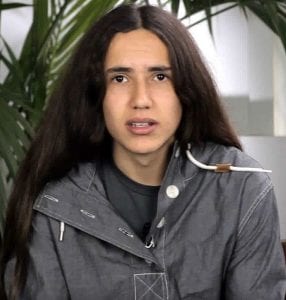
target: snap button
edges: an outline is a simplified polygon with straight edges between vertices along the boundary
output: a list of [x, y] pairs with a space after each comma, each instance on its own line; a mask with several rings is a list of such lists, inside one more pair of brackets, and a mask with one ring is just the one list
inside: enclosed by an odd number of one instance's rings
[[179, 194], [179, 190], [177, 186], [173, 185], [171, 185], [167, 187], [166, 192], [167, 196], [170, 198], [177, 198]]
[[165, 217], [163, 217], [160, 221], [157, 226], [157, 228], [162, 228], [165, 224]]

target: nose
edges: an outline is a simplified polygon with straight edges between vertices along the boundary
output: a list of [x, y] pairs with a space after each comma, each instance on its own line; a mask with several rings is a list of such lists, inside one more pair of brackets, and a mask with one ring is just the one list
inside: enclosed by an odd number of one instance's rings
[[139, 80], [134, 86], [134, 87], [132, 95], [131, 104], [133, 109], [147, 109], [151, 108], [152, 102], [150, 95], [150, 91], [147, 84], [144, 80]]

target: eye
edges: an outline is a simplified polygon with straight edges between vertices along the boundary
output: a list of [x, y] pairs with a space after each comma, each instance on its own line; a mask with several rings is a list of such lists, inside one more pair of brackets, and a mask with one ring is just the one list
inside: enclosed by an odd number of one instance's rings
[[127, 81], [127, 78], [125, 76], [121, 75], [117, 75], [113, 77], [112, 80], [114, 82], [118, 83], [122, 83]]
[[155, 80], [162, 81], [166, 80], [167, 78], [167, 76], [165, 74], [161, 73], [155, 75]]

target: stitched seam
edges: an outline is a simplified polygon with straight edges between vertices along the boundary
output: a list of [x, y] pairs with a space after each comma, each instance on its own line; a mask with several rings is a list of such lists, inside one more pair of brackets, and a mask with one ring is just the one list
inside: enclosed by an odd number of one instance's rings
[[136, 283], [136, 279], [135, 274], [133, 274], [133, 278], [134, 290], [134, 295], [135, 299], [134, 297], [135, 300], [137, 299], [137, 294]]
[[33, 208], [37, 207], [35, 206], [40, 206], [43, 201], [44, 196], [42, 195], [45, 195], [45, 190], [43, 190], [38, 196], [35, 200], [34, 205], [33, 203]]
[[[73, 227], [75, 225], [81, 229], [85, 232], [91, 235], [93, 235], [92, 233], [79, 223], [76, 222], [71, 220], [68, 218], [64, 218], [60, 215], [54, 212], [53, 212], [51, 216], [50, 216], [51, 218], [56, 217], [58, 218], [65, 223]], [[101, 234], [96, 231], [97, 237], [98, 237], [108, 242], [113, 244], [118, 245], [118, 241]], [[131, 253], [135, 253], [133, 248], [132, 248], [125, 244], [123, 244], [124, 246], [125, 247], [130, 250]], [[148, 260], [150, 260], [150, 257], [146, 256], [145, 255], [140, 253], [140, 255], [144, 258]], [[40, 212], [45, 212], [49, 213], [49, 210], [46, 210], [42, 208], [41, 210], [36, 210]], [[134, 255], [138, 255], [138, 252], [137, 254]]]
[[166, 286], [166, 294], [167, 300], [169, 299], [169, 292], [168, 288], [167, 273], [165, 259], [165, 249], [166, 233], [166, 226], [164, 226], [163, 231], [164, 229], [163, 233], [164, 231], [163, 238], [163, 267], [165, 272], [164, 279]]
[[165, 248], [166, 232], [166, 228], [164, 225], [163, 232], [163, 267], [165, 272], [164, 277], [165, 282], [166, 286], [166, 296], [167, 300], [169, 299], [168, 290], [167, 277], [167, 273], [165, 261]]
[[90, 180], [89, 184], [86, 190], [87, 194], [89, 192], [90, 188], [95, 176], [96, 171], [94, 170], [92, 174], [92, 176]]
[[166, 271], [165, 260], [165, 244], [166, 232], [165, 227], [164, 225], [163, 232], [163, 248], [162, 252], [163, 258], [162, 257], [163, 262], [163, 266], [165, 272]]
[[161, 299], [165, 300], [163, 298], [154, 291], [153, 292], [153, 288], [162, 277], [162, 275], [158, 277], [150, 286], [139, 277], [136, 278], [147, 287], [147, 290], [140, 296], [139, 300], [143, 298], [147, 293], [151, 292], [155, 295]]
[[164, 277], [163, 275], [166, 287], [166, 294], [167, 300], [169, 299], [168, 283], [167, 278], [167, 274], [168, 273], [164, 274]]
[[162, 272], [159, 272], [157, 273], [137, 273], [132, 275], [137, 276], [138, 276], [145, 275], [143, 276], [148, 275], [160, 275], [158, 274], [162, 275], [166, 273]]
[[199, 172], [200, 171], [195, 171], [195, 172], [191, 177], [184, 179], [183, 183], [184, 181], [184, 183], [188, 181], [191, 181]]
[[250, 207], [239, 225], [238, 236], [239, 237], [243, 230], [246, 224], [249, 220], [255, 210], [260, 203], [264, 200], [264, 196], [269, 192], [272, 187], [271, 182], [270, 184], [266, 186], [264, 190], [260, 193], [256, 199]]
[[[110, 208], [114, 211], [115, 211], [114, 207], [109, 203], [111, 202], [102, 202], [94, 198], [93, 201], [96, 201], [96, 204], [99, 205]], [[56, 197], [49, 194], [41, 195], [43, 194], [39, 195], [37, 202], [35, 206], [36, 206], [40, 207], [43, 199], [44, 198], [51, 200], [50, 199], [44, 196], [50, 196], [55, 198]], [[69, 206], [73, 207], [76, 205], [71, 204], [67, 201], [59, 199], [58, 198], [59, 202], [68, 204]], [[77, 194], [81, 195], [81, 193], [75, 190], [74, 190]], [[91, 195], [88, 196], [91, 197]]]
[[[157, 283], [160, 278], [162, 283], [163, 283], [163, 281], [162, 277], [166, 278], [165, 277], [165, 273], [161, 272], [159, 273], [143, 273], [133, 274], [134, 282], [134, 286], [135, 300], [140, 300], [144, 296], [150, 291], [155, 295], [159, 297], [159, 298], [165, 300], [162, 297], [155, 292], [153, 291], [152, 287]], [[136, 279], [136, 277], [142, 283], [149, 288], [148, 289], [148, 290], [142, 295], [137, 299]], [[140, 278], [143, 274], [143, 276], [150, 275], [160, 275], [151, 286], [151, 287]], [[163, 297], [164, 297], [164, 285], [163, 287]]]

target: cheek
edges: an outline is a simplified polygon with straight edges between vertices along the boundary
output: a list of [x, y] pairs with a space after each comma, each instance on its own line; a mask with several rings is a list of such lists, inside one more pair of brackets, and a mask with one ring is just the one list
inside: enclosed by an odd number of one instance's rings
[[166, 109], [170, 111], [170, 113], [172, 116], [177, 115], [181, 115], [182, 110], [181, 103], [179, 99], [176, 94], [172, 85], [171, 85], [166, 88], [162, 89], [159, 89], [155, 91], [154, 99], [159, 99], [160, 103], [160, 107], [163, 109]]
[[107, 91], [105, 96], [103, 100], [103, 111], [105, 119], [108, 118], [110, 118], [110, 115], [113, 115], [117, 109], [116, 106], [118, 106], [118, 101], [116, 101], [117, 97], [113, 95], [113, 94]]
[[117, 100], [112, 97], [111, 98], [105, 97], [104, 101], [103, 102], [103, 114], [106, 127], [106, 128], [110, 135], [114, 137], [115, 136], [122, 130], [122, 126], [119, 124], [122, 124], [122, 115], [121, 111], [120, 106]]
[[107, 98], [105, 98], [103, 102], [103, 110], [104, 120], [107, 127], [108, 129], [112, 123], [112, 121], [114, 118], [113, 114], [114, 114], [113, 110], [113, 106], [111, 100]]
[[161, 112], [164, 114], [164, 118], [166, 126], [166, 127], [170, 133], [174, 133], [177, 129], [178, 128], [181, 121], [182, 115], [182, 108], [180, 102], [175, 99], [172, 99], [173, 101], [170, 100], [170, 97], [169, 100], [169, 105], [163, 104], [162, 105], [164, 112]]
[[178, 108], [178, 115], [179, 123], [181, 121], [182, 117], [182, 108], [181, 103], [179, 103]]
[[170, 115], [172, 115], [172, 119], [173, 118], [175, 122], [180, 122], [182, 115], [182, 107], [179, 99], [175, 96], [173, 99], [172, 104], [170, 107]]
[[127, 94], [126, 89], [117, 87], [117, 88], [112, 87], [108, 87], [103, 102], [103, 109], [105, 116], [107, 116], [111, 115], [114, 117], [118, 116], [124, 109], [126, 106], [126, 102], [128, 98]]
[[173, 123], [172, 121], [173, 129], [176, 131], [179, 126], [180, 122], [181, 122], [182, 114], [182, 108], [180, 103], [178, 99], [177, 101], [174, 105], [172, 109], [172, 115]]

